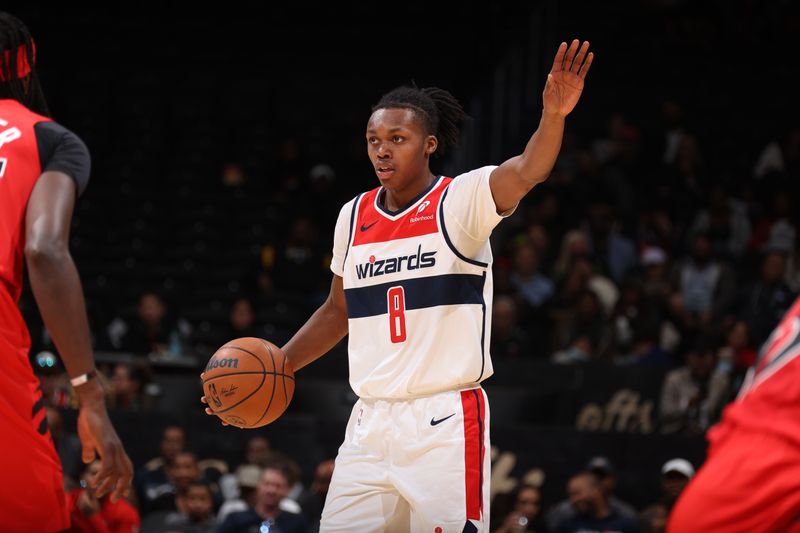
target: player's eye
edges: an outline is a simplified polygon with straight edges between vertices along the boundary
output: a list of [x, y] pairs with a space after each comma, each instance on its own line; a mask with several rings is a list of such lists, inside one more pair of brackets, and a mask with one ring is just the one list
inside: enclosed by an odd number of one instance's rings
[[377, 144], [377, 138], [375, 137], [369, 137], [368, 139], [368, 143], [373, 144]]
[[404, 139], [404, 137], [396, 135], [396, 136], [393, 137], [393, 142], [398, 143], [402, 142]]

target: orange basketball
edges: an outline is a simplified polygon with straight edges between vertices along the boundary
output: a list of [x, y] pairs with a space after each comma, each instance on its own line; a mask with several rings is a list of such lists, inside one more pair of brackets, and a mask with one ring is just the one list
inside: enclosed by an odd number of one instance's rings
[[217, 350], [210, 359], [204, 371], [203, 380], [203, 387], [208, 406], [216, 415], [227, 423], [242, 428], [255, 428], [271, 423], [285, 411], [292, 398], [295, 387], [294, 373], [292, 368], [281, 349], [272, 343], [263, 339], [251, 337], [233, 339]]

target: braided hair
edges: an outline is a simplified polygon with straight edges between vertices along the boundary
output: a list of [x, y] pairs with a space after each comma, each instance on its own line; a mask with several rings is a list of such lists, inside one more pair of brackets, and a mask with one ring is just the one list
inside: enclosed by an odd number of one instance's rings
[[377, 104], [373, 106], [372, 111], [389, 108], [404, 108], [411, 109], [422, 122], [427, 133], [436, 136], [438, 140], [438, 146], [437, 153], [441, 156], [447, 153], [458, 145], [461, 127], [469, 118], [456, 98], [448, 91], [435, 87], [418, 88], [414, 85], [398, 87], [383, 95]]
[[36, 60], [35, 43], [28, 29], [22, 21], [7, 12], [0, 12], [0, 98], [8, 98], [16, 100], [32, 111], [44, 116], [50, 116], [49, 108], [44, 97], [35, 66]]

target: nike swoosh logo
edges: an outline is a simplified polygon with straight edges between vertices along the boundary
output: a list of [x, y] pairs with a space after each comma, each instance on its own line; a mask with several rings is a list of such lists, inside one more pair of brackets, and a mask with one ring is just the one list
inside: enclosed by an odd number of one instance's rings
[[454, 413], [446, 417], [436, 420], [433, 418], [431, 419], [430, 424], [431, 426], [435, 426], [450, 418], [456, 414]]
[[360, 227], [360, 231], [364, 232], [368, 230], [378, 222], [379, 221], [374, 221], [374, 222], [366, 226], [363, 223]]

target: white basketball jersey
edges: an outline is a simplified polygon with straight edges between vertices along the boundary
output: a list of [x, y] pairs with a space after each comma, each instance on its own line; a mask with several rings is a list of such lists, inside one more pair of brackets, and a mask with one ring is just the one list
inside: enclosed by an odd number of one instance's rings
[[492, 292], [491, 252], [488, 240], [491, 230], [502, 218], [496, 211], [488, 183], [489, 174], [494, 167], [485, 167], [454, 178], [440, 177], [408, 207], [396, 213], [388, 212], [381, 203], [382, 186], [360, 195], [342, 208], [336, 230], [332, 271], [342, 277], [349, 319], [349, 365], [351, 386], [359, 397], [404, 399], [475, 386], [493, 373], [489, 345]]

